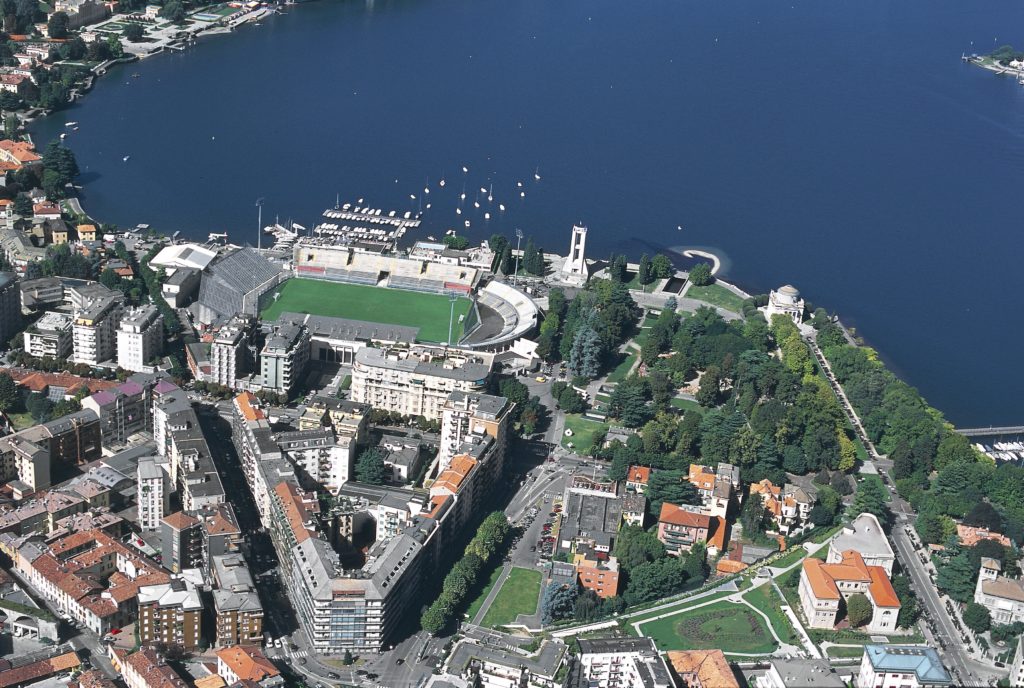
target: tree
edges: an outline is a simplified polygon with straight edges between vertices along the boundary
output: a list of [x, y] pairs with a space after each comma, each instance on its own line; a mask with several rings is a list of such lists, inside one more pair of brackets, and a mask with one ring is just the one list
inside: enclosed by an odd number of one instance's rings
[[706, 369], [701, 377], [700, 384], [696, 399], [700, 405], [708, 408], [712, 408], [720, 404], [722, 395], [721, 384], [721, 371], [717, 366], [711, 365]]
[[811, 510], [808, 517], [812, 524], [817, 527], [832, 525], [834, 519], [834, 515], [827, 508], [820, 504], [816, 504]]
[[556, 621], [572, 617], [574, 613], [577, 596], [577, 591], [574, 586], [570, 586], [557, 582], [551, 582], [545, 590], [541, 602], [541, 620], [543, 625], [548, 625]]
[[850, 478], [841, 472], [838, 471], [833, 473], [828, 484], [833, 489], [841, 496], [845, 496], [850, 494], [854, 491], [850, 483]]
[[963, 520], [965, 524], [977, 527], [985, 528], [991, 531], [997, 532], [1001, 532], [1002, 528], [1002, 518], [999, 513], [988, 501], [981, 501], [976, 504], [966, 515]]
[[442, 598], [438, 598], [423, 613], [420, 620], [422, 629], [431, 635], [435, 635], [446, 626], [450, 618], [451, 610], [446, 607], [445, 602]]
[[107, 50], [110, 58], [118, 59], [124, 56], [123, 46], [119, 38], [114, 34], [110, 34], [107, 39]]
[[615, 543], [614, 554], [623, 570], [629, 571], [638, 566], [662, 558], [666, 555], [664, 546], [653, 533], [645, 532], [640, 526], [623, 526]]
[[741, 510], [740, 519], [743, 528], [743, 532], [746, 537], [753, 538], [763, 535], [769, 524], [769, 518], [763, 500], [759, 498], [753, 498], [746, 500]]
[[895, 575], [892, 581], [893, 587], [900, 602], [901, 606], [897, 619], [897, 626], [901, 628], [910, 628], [919, 618], [920, 612], [917, 601], [917, 597], [913, 594], [908, 577], [904, 575]]
[[7, 139], [17, 140], [20, 126], [20, 120], [16, 114], [9, 114], [4, 117], [4, 134]]
[[446, 234], [443, 239], [443, 243], [449, 248], [456, 250], [463, 250], [469, 247], [469, 239], [463, 236], [452, 234]]
[[666, 279], [672, 277], [675, 271], [671, 260], [666, 256], [662, 254], [656, 254], [651, 262], [651, 268], [653, 276], [658, 279]]
[[851, 626], [856, 627], [862, 626], [870, 621], [873, 613], [873, 609], [871, 603], [866, 596], [860, 593], [855, 593], [846, 600], [847, 618]]
[[14, 207], [14, 212], [21, 217], [26, 218], [32, 217], [34, 213], [32, 200], [27, 194], [20, 194], [15, 198]]
[[637, 280], [642, 285], [648, 285], [652, 280], [652, 270], [650, 258], [645, 252], [641, 257], [638, 266]]
[[65, 193], [66, 184], [59, 173], [52, 169], [44, 169], [41, 180], [41, 187], [49, 200], [57, 200], [63, 198]]
[[113, 270], [106, 267], [100, 275], [99, 282], [108, 289], [117, 290], [122, 280], [121, 276], [119, 275]]
[[53, 403], [45, 396], [38, 392], [32, 392], [28, 397], [25, 404], [26, 409], [37, 423], [42, 423], [50, 420], [53, 407]]
[[16, 384], [9, 374], [5, 373], [0, 373], [0, 411], [7, 412], [14, 408], [18, 402], [19, 394]]
[[648, 405], [649, 393], [649, 385], [641, 378], [633, 376], [618, 384], [613, 392], [609, 401], [609, 412], [613, 417], [617, 417], [624, 426], [632, 428], [641, 427], [653, 414]]
[[145, 32], [143, 26], [140, 24], [132, 22], [128, 24], [123, 33], [126, 39], [131, 42], [139, 42], [144, 36]]
[[180, 23], [184, 21], [186, 14], [184, 7], [180, 0], [168, 0], [163, 6], [159, 13], [163, 17], [168, 19], [174, 23]]
[[976, 575], [968, 552], [960, 548], [952, 538], [946, 549], [946, 564], [937, 568], [936, 585], [955, 600], [966, 603], [973, 598]]
[[599, 374], [601, 361], [603, 354], [600, 337], [592, 326], [586, 324], [577, 332], [573, 342], [568, 365], [572, 374], [588, 379], [593, 379]]
[[697, 286], [706, 286], [710, 284], [714, 281], [710, 265], [705, 262], [700, 262], [693, 266], [689, 273], [689, 280], [692, 285]]
[[656, 517], [660, 511], [663, 502], [679, 505], [696, 505], [701, 503], [699, 494], [694, 486], [689, 482], [687, 473], [677, 470], [658, 470], [651, 473], [648, 482], [647, 495], [651, 511]]
[[667, 557], [636, 566], [630, 573], [626, 591], [623, 596], [629, 605], [633, 605], [669, 596], [679, 591], [685, 584], [688, 579], [679, 559], [672, 557]]
[[69, 21], [68, 16], [64, 11], [53, 12], [47, 23], [47, 33], [50, 38], [57, 39], [65, 39], [68, 35]]
[[837, 438], [839, 446], [839, 452], [840, 456], [838, 465], [838, 469], [844, 472], [848, 472], [854, 468], [857, 458], [856, 448], [852, 440], [850, 440], [845, 431], [841, 429], [837, 429]]
[[870, 513], [876, 516], [884, 527], [889, 521], [890, 513], [886, 505], [884, 489], [880, 480], [875, 477], [867, 477], [859, 485], [852, 504], [851, 512], [854, 516], [863, 513]]
[[988, 630], [991, 626], [991, 614], [987, 608], [975, 602], [970, 602], [966, 606], [963, 612], [963, 619], [965, 624], [975, 633], [982, 633]]
[[582, 413], [586, 408], [586, 403], [582, 396], [571, 386], [567, 386], [557, 395], [556, 400], [559, 408], [567, 413]]
[[371, 447], [362, 452], [356, 462], [355, 467], [355, 472], [356, 480], [363, 483], [375, 485], [381, 485], [387, 480], [387, 470], [384, 461], [384, 452], [378, 447]]

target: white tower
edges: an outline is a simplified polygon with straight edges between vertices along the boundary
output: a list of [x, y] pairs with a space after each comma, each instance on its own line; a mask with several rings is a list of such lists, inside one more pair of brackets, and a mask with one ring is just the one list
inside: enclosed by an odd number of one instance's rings
[[587, 280], [589, 273], [585, 258], [585, 247], [587, 232], [587, 228], [579, 225], [573, 225], [570, 250], [562, 269], [564, 281], [582, 284]]

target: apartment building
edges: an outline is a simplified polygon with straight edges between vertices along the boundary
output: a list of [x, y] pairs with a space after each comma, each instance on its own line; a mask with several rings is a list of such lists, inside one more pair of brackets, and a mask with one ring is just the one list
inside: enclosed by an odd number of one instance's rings
[[209, 558], [212, 577], [216, 588], [213, 592], [213, 601], [216, 623], [215, 644], [219, 647], [227, 647], [240, 645], [259, 645], [263, 639], [263, 624], [264, 612], [250, 572], [243, 557], [240, 553], [216, 555]]
[[122, 294], [97, 285], [92, 285], [87, 295], [80, 299], [73, 312], [74, 317], [73, 332], [73, 361], [96, 366], [113, 361], [117, 354], [117, 343], [116, 334], [124, 309], [124, 298]]
[[443, 470], [451, 460], [458, 448], [471, 435], [489, 435], [504, 446], [509, 421], [514, 404], [509, 403], [506, 398], [492, 395], [476, 393], [468, 393], [461, 390], [456, 390], [451, 392], [443, 404], [441, 414], [441, 440], [439, 456], [439, 469]]
[[706, 466], [698, 464], [690, 464], [688, 478], [700, 495], [707, 515], [723, 519], [727, 519], [735, 497], [739, 494], [741, 485], [739, 468], [728, 463], [720, 463], [713, 472]]
[[594, 688], [674, 688], [674, 683], [665, 661], [659, 653], [652, 638], [598, 638], [578, 640], [580, 652], [578, 656], [580, 676], [587, 686]]
[[281, 394], [290, 394], [296, 387], [302, 378], [309, 360], [309, 332], [303, 325], [285, 321], [279, 321], [273, 325], [271, 333], [267, 336], [260, 354], [261, 385], [263, 389], [275, 391]]
[[50, 469], [51, 455], [42, 445], [18, 434], [0, 438], [0, 480], [8, 483], [14, 492], [14, 498], [19, 499], [50, 486]]
[[157, 530], [170, 507], [170, 488], [167, 474], [154, 459], [148, 458], [139, 461], [137, 471], [137, 502], [138, 524], [143, 530], [150, 531]]
[[123, 313], [117, 333], [117, 363], [123, 369], [138, 372], [148, 372], [152, 370], [151, 362], [162, 353], [164, 337], [163, 318], [156, 306], [151, 304], [147, 304]]
[[12, 272], [0, 272], [0, 342], [9, 342], [16, 332], [20, 331], [22, 318], [20, 292], [16, 274]]
[[494, 356], [490, 354], [450, 348], [425, 346], [395, 346], [382, 349], [365, 347], [356, 353], [352, 371], [351, 399], [377, 408], [410, 416], [422, 416], [430, 420], [441, 420], [443, 407], [452, 392], [482, 393], [492, 369]]
[[37, 357], [47, 357], [59, 359], [66, 359], [70, 357], [73, 350], [72, 326], [73, 320], [71, 316], [60, 312], [47, 312], [23, 333], [23, 344], [26, 354]]
[[712, 525], [710, 516], [703, 512], [703, 508], [689, 505], [677, 505], [666, 502], [662, 504], [659, 516], [657, 537], [665, 546], [667, 552], [677, 556], [690, 550], [694, 544], [707, 542]]
[[1005, 625], [1024, 621], [1024, 582], [1000, 575], [1002, 566], [998, 559], [982, 558], [974, 597], [974, 601], [989, 610], [993, 623]]
[[752, 498], [756, 497], [761, 499], [766, 511], [771, 517], [778, 532], [785, 535], [803, 527], [808, 524], [810, 512], [816, 502], [815, 498], [802, 488], [796, 485], [788, 484], [781, 487], [774, 485], [768, 478], [750, 486], [749, 493]]
[[926, 646], [865, 645], [859, 672], [855, 675], [854, 688], [943, 688], [956, 685], [949, 673], [943, 665], [939, 653], [933, 648]]
[[[671, 651], [667, 652], [667, 659], [677, 677], [679, 677], [686, 688], [740, 688], [740, 684], [723, 652], [717, 649], [705, 650]], [[818, 687], [813, 684], [808, 684], [803, 688]]]
[[178, 511], [167, 515], [161, 520], [161, 550], [162, 562], [171, 572], [178, 573], [187, 569], [197, 568], [202, 565], [202, 531], [199, 519], [182, 511]]
[[159, 643], [179, 647], [188, 652], [196, 650], [202, 642], [202, 618], [203, 606], [197, 584], [202, 585], [201, 574], [194, 578], [186, 572], [171, 580], [158, 584], [140, 586], [138, 592], [138, 620], [136, 627], [142, 644]]
[[274, 438], [280, 448], [281, 453], [303, 471], [312, 480], [334, 493], [351, 478], [357, 446], [352, 437], [337, 437], [332, 427], [324, 427], [317, 429], [302, 430], [280, 433]]
[[461, 641], [454, 649], [448, 662], [448, 675], [440, 678], [450, 680], [448, 676], [455, 676], [469, 684], [489, 687], [552, 688], [562, 688], [565, 678], [557, 678], [559, 670], [568, 660], [568, 652], [565, 644], [559, 641], [544, 640], [535, 654], [528, 656], [468, 641]]
[[127, 654], [122, 650], [114, 652], [113, 665], [119, 670], [127, 688], [189, 688], [190, 684], [183, 680], [164, 660], [154, 649], [143, 647], [131, 654]]
[[239, 314], [235, 316], [219, 330], [210, 347], [211, 372], [209, 381], [231, 388], [235, 388], [238, 380], [248, 372], [248, 348], [253, 321], [251, 317]]
[[588, 546], [578, 546], [575, 551], [572, 562], [575, 569], [578, 584], [585, 589], [592, 590], [602, 599], [616, 596], [619, 591], [619, 566], [616, 557], [610, 556], [606, 553], [600, 553]]
[[160, 375], [137, 373], [112, 389], [102, 390], [82, 399], [82, 407], [95, 413], [99, 420], [102, 438], [104, 445], [125, 443], [132, 434], [153, 430], [153, 400], [163, 394], [178, 389]]
[[263, 653], [258, 647], [244, 646], [234, 646], [223, 648], [217, 652], [217, 673], [229, 687], [239, 683], [246, 686], [256, 686], [263, 688], [284, 685], [284, 678], [276, 667]]

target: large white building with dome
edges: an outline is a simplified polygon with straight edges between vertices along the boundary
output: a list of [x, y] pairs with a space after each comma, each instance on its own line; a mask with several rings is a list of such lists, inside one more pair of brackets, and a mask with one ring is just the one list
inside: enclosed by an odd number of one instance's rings
[[792, 320], [798, 326], [803, 320], [805, 301], [800, 296], [800, 291], [789, 284], [770, 292], [769, 299], [766, 310], [767, 319], [771, 322], [774, 315], [779, 314], [784, 315]]

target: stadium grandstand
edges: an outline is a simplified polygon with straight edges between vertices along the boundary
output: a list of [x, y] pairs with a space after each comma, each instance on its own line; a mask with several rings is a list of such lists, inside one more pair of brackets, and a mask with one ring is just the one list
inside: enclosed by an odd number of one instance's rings
[[538, 324], [539, 312], [537, 307], [529, 296], [510, 286], [496, 281], [492, 281], [477, 291], [475, 302], [476, 307], [472, 313], [476, 320], [468, 318], [465, 324], [465, 334], [459, 345], [469, 348], [485, 350], [502, 350], [509, 347], [515, 341], [529, 334]]
[[257, 315], [262, 304], [261, 298], [289, 276], [279, 265], [267, 259], [254, 248], [239, 248], [219, 256], [202, 271], [198, 302], [193, 305], [197, 308], [199, 322], [209, 324], [221, 319], [229, 318], [238, 313]]

